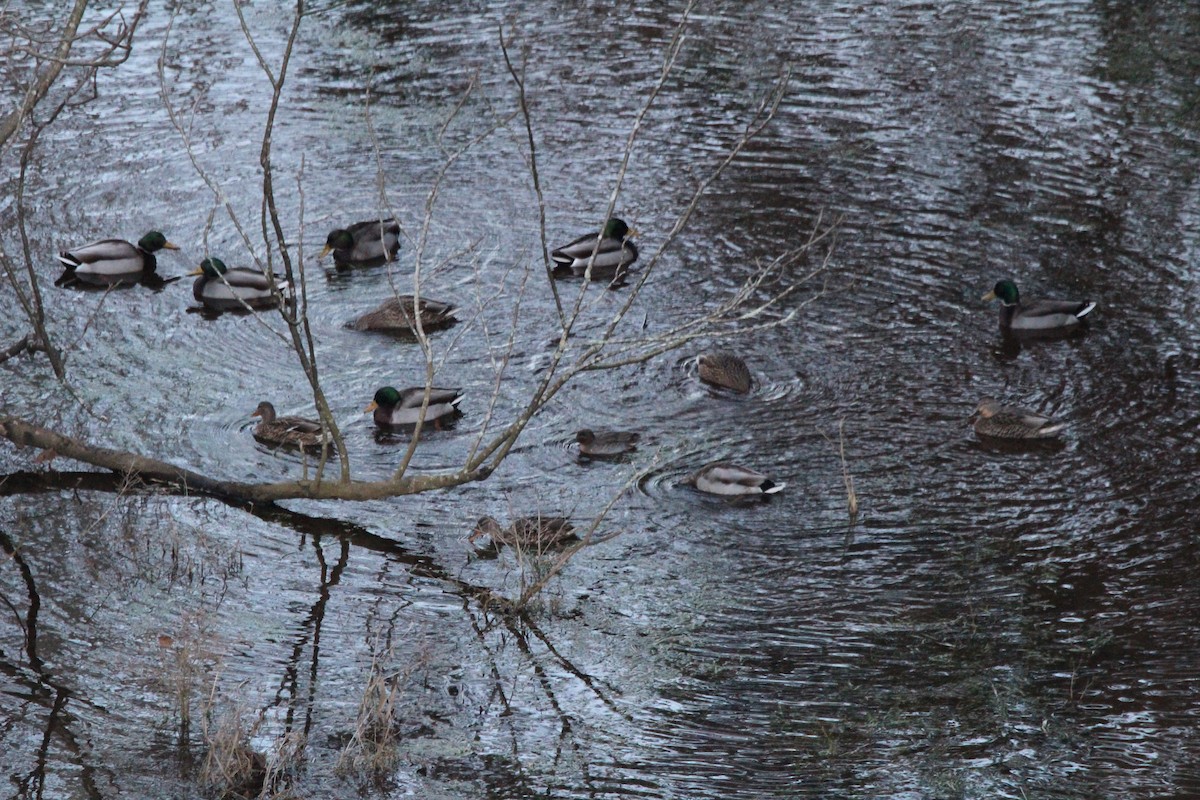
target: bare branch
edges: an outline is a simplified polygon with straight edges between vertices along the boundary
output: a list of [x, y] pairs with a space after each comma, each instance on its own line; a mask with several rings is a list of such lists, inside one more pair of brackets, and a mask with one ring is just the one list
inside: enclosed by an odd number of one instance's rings
[[31, 338], [28, 334], [0, 352], [0, 364], [14, 357], [27, 349], [32, 349]]
[[183, 495], [200, 494], [242, 502], [260, 503], [288, 499], [333, 499], [357, 501], [379, 499], [453, 487], [486, 478], [492, 470], [485, 467], [477, 470], [406, 478], [400, 481], [350, 482], [286, 481], [271, 483], [250, 483], [222, 480], [159, 460], [124, 451], [98, 447], [13, 417], [0, 417], [0, 435], [19, 446], [30, 446], [53, 451], [58, 455], [119, 473], [136, 475], [144, 480], [158, 482]]
[[48, 69], [40, 74], [36, 80], [29, 86], [20, 105], [0, 120], [0, 146], [3, 146], [16, 131], [54, 84], [65, 65], [66, 60], [74, 41], [89, 0], [75, 0], [74, 6], [68, 15], [54, 57]]
[[541, 186], [537, 162], [537, 150], [534, 138], [531, 117], [527, 102], [524, 75], [524, 58], [521, 73], [518, 73], [511, 60], [505, 38], [502, 25], [499, 30], [499, 41], [506, 66], [518, 90], [519, 107], [527, 136], [529, 151], [527, 161], [538, 205], [539, 219], [539, 230], [543, 264], [551, 289], [561, 327], [565, 328], [567, 324], [561, 299], [551, 266], [546, 228], [545, 198]]

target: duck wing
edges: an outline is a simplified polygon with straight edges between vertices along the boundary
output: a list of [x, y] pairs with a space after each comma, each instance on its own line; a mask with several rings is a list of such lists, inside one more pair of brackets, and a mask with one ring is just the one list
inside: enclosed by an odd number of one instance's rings
[[[456, 406], [462, 399], [462, 390], [458, 388], [443, 388], [433, 387], [430, 391], [429, 406], [448, 404]], [[425, 391], [424, 387], [407, 388], [401, 392], [401, 401], [397, 407], [407, 409], [419, 409], [423, 403]]]
[[105, 239], [62, 251], [57, 258], [66, 266], [77, 267], [83, 264], [90, 264], [102, 261], [117, 261], [129, 259], [135, 259], [140, 267], [142, 252], [136, 246], [127, 241], [116, 239]]
[[1028, 303], [1021, 303], [1012, 318], [1012, 328], [1041, 329], [1074, 326], [1083, 317], [1095, 308], [1095, 302], [1079, 301], [1036, 300]]
[[382, 220], [371, 220], [355, 223], [347, 229], [354, 242], [353, 249], [345, 256], [354, 261], [370, 261], [380, 259], [390, 260], [399, 248], [400, 227], [398, 221], [393, 218]]
[[580, 452], [586, 455], [595, 456], [616, 456], [635, 450], [640, 434], [636, 432], [610, 431], [593, 431], [591, 441], [579, 445]]
[[284, 416], [276, 419], [275, 422], [279, 424], [282, 431], [290, 433], [315, 434], [320, 434], [322, 430], [321, 424], [317, 421], [295, 416]]
[[512, 524], [507, 532], [512, 541], [509, 543], [532, 545], [539, 547], [549, 546], [568, 539], [574, 538], [574, 528], [568, 519], [561, 517], [525, 517], [516, 519]]
[[574, 273], [584, 273], [595, 249], [593, 271], [611, 271], [625, 267], [634, 262], [638, 256], [636, 245], [629, 241], [607, 237], [601, 238], [597, 247], [598, 232], [581, 237], [562, 247], [552, 251], [551, 258], [557, 268], [568, 268]]
[[1043, 438], [1054, 436], [1065, 427], [1065, 423], [1056, 422], [1050, 417], [1022, 408], [1007, 406], [999, 408], [991, 417], [980, 421], [986, 423], [981, 426], [983, 434], [1007, 438]]
[[[244, 268], [234, 268], [226, 271], [223, 275], [224, 280], [220, 277], [200, 276], [193, 285], [193, 293], [196, 300], [219, 310], [228, 310], [244, 308], [243, 302], [253, 308], [269, 306], [275, 304], [275, 296], [270, 287], [270, 282], [266, 275], [261, 272]], [[274, 276], [276, 286], [281, 293], [287, 291], [288, 283], [279, 276]]]
[[346, 229], [357, 242], [373, 238], [377, 240], [388, 235], [399, 236], [400, 227], [398, 222], [394, 217], [382, 220], [368, 220], [355, 223]]

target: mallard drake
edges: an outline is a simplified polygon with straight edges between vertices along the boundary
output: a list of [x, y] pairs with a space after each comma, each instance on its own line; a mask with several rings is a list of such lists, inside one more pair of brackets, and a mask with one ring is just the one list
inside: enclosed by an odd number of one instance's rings
[[999, 321], [1001, 329], [1020, 331], [1049, 331], [1070, 329], [1080, 324], [1082, 318], [1096, 307], [1095, 302], [1081, 301], [1059, 301], [1041, 300], [1024, 303], [1020, 301], [1018, 289], [1014, 282], [1006, 279], [996, 283], [992, 290], [981, 297], [987, 302], [998, 298], [1001, 302]]
[[289, 447], [307, 450], [320, 450], [326, 441], [333, 450], [334, 444], [328, 433], [322, 430], [320, 422], [295, 416], [278, 417], [272, 403], [263, 400], [250, 416], [262, 418], [253, 431], [253, 436], [262, 443], [274, 447]]
[[630, 240], [636, 234], [620, 219], [614, 217], [607, 221], [602, 232], [584, 235], [564, 246], [551, 251], [555, 274], [569, 272], [579, 276], [585, 274], [594, 250], [595, 256], [592, 271], [593, 277], [603, 276], [608, 277], [622, 272], [638, 258], [637, 246]]
[[[230, 269], [218, 258], [205, 258], [197, 269], [188, 274], [197, 277], [193, 287], [194, 298], [207, 308], [214, 311], [243, 310], [248, 306], [254, 309], [272, 308], [278, 303], [278, 295], [272, 292], [267, 276], [259, 271], [243, 268]], [[280, 276], [275, 276], [275, 284], [280, 293], [286, 290], [288, 284]]]
[[1026, 409], [1012, 406], [1004, 406], [989, 397], [980, 402], [973, 417], [975, 431], [979, 436], [1003, 439], [1039, 439], [1055, 437], [1065, 427], [1065, 423], [1055, 421], [1048, 417]]
[[[354, 330], [394, 333], [413, 333], [416, 329], [416, 318], [414, 314], [414, 299], [411, 294], [390, 297], [374, 310], [365, 313], [354, 320], [351, 326]], [[453, 313], [456, 309], [453, 305], [428, 298], [422, 297], [419, 305], [422, 330], [429, 331], [452, 325], [458, 321]]]
[[515, 519], [509, 527], [502, 527], [498, 521], [489, 516], [481, 518], [469, 537], [469, 543], [487, 535], [495, 546], [506, 545], [522, 550], [542, 551], [575, 538], [574, 528], [568, 519], [561, 517], [523, 517]]
[[56, 283], [61, 285], [74, 279], [90, 285], [112, 285], [137, 283], [156, 272], [156, 258], [153, 254], [163, 249], [178, 250], [178, 246], [168, 241], [162, 232], [150, 231], [134, 245], [127, 241], [116, 239], [105, 239], [61, 252], [57, 257], [66, 270]]
[[787, 484], [773, 481], [763, 474], [755, 470], [728, 462], [716, 462], [705, 466], [689, 478], [688, 482], [703, 492], [725, 496], [741, 496], [771, 494], [781, 491]]
[[358, 222], [344, 229], [336, 229], [329, 233], [324, 247], [318, 258], [323, 258], [332, 251], [335, 263], [348, 266], [371, 266], [384, 263], [394, 259], [399, 248], [400, 226], [394, 218]]
[[581, 454], [592, 457], [605, 457], [618, 456], [635, 450], [641, 434], [634, 432], [608, 431], [594, 431], [590, 429], [582, 429], [576, 433], [576, 440]]
[[[416, 387], [399, 390], [389, 386], [378, 389], [371, 403], [364, 409], [364, 413], [374, 411], [373, 418], [377, 426], [385, 428], [414, 425], [419, 421], [421, 407], [424, 401], [425, 387]], [[461, 388], [434, 388], [430, 389], [429, 403], [425, 416], [425, 423], [437, 423], [442, 419], [458, 413], [458, 405], [462, 399]]]
[[741, 358], [729, 352], [703, 353], [698, 360], [698, 371], [700, 380], [706, 383], [728, 389], [741, 394], [746, 394], [751, 390], [752, 378], [749, 368]]

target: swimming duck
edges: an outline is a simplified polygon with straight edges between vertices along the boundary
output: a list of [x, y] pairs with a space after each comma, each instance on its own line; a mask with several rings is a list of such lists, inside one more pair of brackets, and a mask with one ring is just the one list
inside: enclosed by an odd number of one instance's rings
[[751, 390], [752, 376], [746, 364], [740, 357], [728, 352], [703, 353], [698, 360], [699, 380], [709, 384], [729, 389], [740, 394], [746, 394]]
[[590, 429], [581, 429], [576, 435], [576, 440], [581, 454], [592, 457], [607, 457], [621, 455], [635, 450], [640, 434], [633, 432], [607, 431], [594, 431]]
[[320, 450], [326, 441], [333, 450], [334, 444], [328, 433], [324, 432], [319, 422], [295, 416], [278, 417], [272, 403], [263, 400], [250, 416], [262, 418], [253, 431], [253, 436], [262, 443], [274, 447], [290, 447], [306, 450]]
[[[418, 421], [426, 387], [416, 387], [399, 390], [389, 386], [378, 389], [371, 403], [365, 408], [364, 412], [374, 412], [373, 419], [377, 425], [384, 428], [415, 425]], [[430, 389], [429, 403], [425, 417], [425, 423], [438, 423], [441, 419], [452, 416], [459, 411], [457, 407], [462, 399], [461, 388], [435, 388]]]
[[[278, 296], [271, 291], [269, 279], [262, 272], [244, 268], [229, 269], [219, 258], [206, 258], [197, 269], [188, 274], [198, 277], [193, 286], [194, 298], [207, 308], [214, 311], [243, 310], [248, 306], [254, 309], [271, 308], [278, 304]], [[280, 276], [275, 276], [276, 286], [280, 293], [285, 291], [288, 284]]]
[[1043, 300], [1021, 303], [1016, 283], [1006, 279], [996, 283], [993, 289], [981, 298], [986, 301], [998, 299], [1002, 302], [999, 319], [1001, 328], [1016, 331], [1050, 331], [1070, 329], [1079, 324], [1084, 316], [1096, 307], [1095, 302], [1081, 301], [1057, 301]]
[[787, 484], [773, 481], [765, 475], [755, 470], [728, 462], [716, 462], [705, 466], [686, 481], [702, 492], [725, 496], [742, 496], [771, 494], [781, 491]]
[[980, 402], [974, 415], [974, 430], [980, 436], [1005, 439], [1038, 439], [1054, 437], [1065, 427], [1065, 423], [1055, 421], [1048, 417], [1026, 409], [1012, 406], [1004, 406], [989, 397]]
[[635, 234], [623, 220], [614, 217], [607, 221], [602, 232], [587, 234], [551, 252], [555, 274], [571, 273], [584, 276], [595, 249], [595, 255], [592, 271], [593, 276], [610, 276], [621, 273], [639, 257], [636, 245], [630, 240]]
[[156, 272], [156, 258], [153, 254], [163, 249], [178, 250], [178, 246], [168, 241], [162, 232], [150, 231], [134, 245], [127, 241], [116, 239], [105, 239], [61, 252], [57, 257], [65, 269], [63, 276], [58, 279], [57, 284], [69, 283], [73, 279], [91, 285], [112, 285], [136, 283]]
[[[414, 299], [411, 294], [390, 297], [374, 310], [367, 312], [355, 319], [351, 325], [353, 329], [361, 331], [375, 331], [391, 333], [415, 333]], [[458, 321], [453, 314], [455, 307], [450, 304], [423, 297], [420, 302], [420, 319], [423, 330], [428, 331], [452, 325]]]
[[469, 538], [470, 543], [483, 536], [488, 536], [494, 546], [508, 545], [518, 549], [541, 551], [575, 538], [574, 529], [569, 520], [562, 517], [523, 517], [515, 519], [508, 528], [502, 527], [498, 521], [488, 515], [480, 519]]
[[394, 259], [399, 248], [400, 226], [394, 218], [358, 222], [344, 229], [336, 229], [329, 233], [324, 249], [320, 253], [319, 258], [323, 258], [333, 251], [335, 264], [350, 266], [374, 266]]

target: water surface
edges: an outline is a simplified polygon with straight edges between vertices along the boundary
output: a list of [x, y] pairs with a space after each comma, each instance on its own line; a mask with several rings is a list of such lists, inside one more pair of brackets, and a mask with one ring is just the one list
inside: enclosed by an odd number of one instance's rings
[[[638, 230], [644, 264], [785, 69], [791, 77], [776, 117], [704, 196], [682, 239], [665, 252], [629, 317], [629, 333], [656, 333], [723, 302], [757, 267], [804, 243], [817, 225], [837, 220], [835, 237], [760, 291], [794, 284], [828, 255], [828, 272], [795, 292], [806, 305], [790, 325], [730, 340], [704, 339], [640, 365], [581, 376], [533, 420], [502, 468], [486, 482], [434, 494], [364, 504], [298, 503], [252, 513], [209, 500], [77, 489], [21, 490], [5, 501], [0, 749], [12, 796], [203, 795], [204, 720], [243, 719], [251, 746], [272, 758], [286, 736], [306, 736], [302, 760], [285, 773], [297, 795], [760, 797], [1180, 797], [1200, 791], [1195, 742], [1197, 425], [1194, 293], [1199, 240], [1195, 8], [1114, 2], [830, 3], [699, 3], [677, 60], [637, 139], [616, 210]], [[515, 91], [497, 42], [501, 24], [525, 76], [551, 245], [593, 230], [604, 214], [631, 124], [656, 79], [683, 7], [410, 3], [403, 8], [353, 2], [316, 9], [303, 23], [274, 140], [275, 185], [291, 255], [303, 265], [324, 385], [360, 478], [388, 476], [407, 439], [378, 436], [363, 410], [377, 386], [419, 384], [425, 361], [413, 343], [346, 330], [345, 323], [422, 272], [422, 291], [461, 306], [465, 323], [433, 336], [439, 384], [465, 387], [464, 418], [420, 442], [414, 470], [453, 469], [479, 436], [496, 383], [495, 430], [537, 385], [556, 327]], [[156, 455], [221, 478], [271, 480], [299, 475], [302, 460], [254, 444], [249, 413], [264, 398], [284, 413], [313, 413], [306, 382], [274, 319], [191, 314], [190, 278], [154, 294], [139, 287], [104, 295], [51, 288], [54, 252], [72, 243], [161, 229], [184, 249], [159, 258], [163, 275], [181, 275], [211, 251], [234, 266], [262, 257], [258, 150], [270, 92], [229, 8], [182, 3], [165, 50], [167, 94], [190, 128], [190, 147], [251, 235], [246, 244], [198, 174], [163, 108], [156, 63], [175, 5], [152, 3], [128, 63], [100, 75], [96, 100], [67, 112], [45, 135], [28, 180], [29, 230], [56, 335], [70, 346], [70, 398], [37, 358], [0, 366], [6, 410], [103, 444]], [[534, 573], [509, 553], [486, 559], [465, 540], [478, 517], [552, 513], [587, 521], [621, 492], [601, 530], [620, 535], [578, 554], [524, 619], [506, 618], [482, 598], [487, 591], [515, 598]], [[981, 295], [1006, 276], [1028, 296], [1087, 297], [1100, 304], [1086, 333], [1064, 340], [1006, 343]], [[338, 770], [373, 663], [397, 685], [400, 756], [378, 783]], [[330, 228], [380, 213], [398, 216], [410, 236], [395, 265], [339, 274], [315, 259]], [[1036, 408], [1069, 422], [1057, 447], [997, 448], [974, 438], [966, 419], [984, 395]], [[683, 479], [711, 459], [743, 461], [789, 484], [768, 502], [732, 504], [696, 494]], [[693, 357], [708, 347], [733, 347], [750, 363], [757, 386], [744, 398], [699, 385]], [[640, 452], [627, 462], [579, 461], [571, 441], [583, 426], [642, 431]], [[288, 20], [272, 6], [243, 6], [267, 60], [279, 59]], [[583, 330], [594, 334], [630, 290], [588, 289]], [[849, 525], [838, 429], [861, 509]], [[426, 200], [448, 154], [462, 150], [439, 184], [423, 248]], [[33, 470], [32, 453], [5, 447], [4, 472]], [[25, 332], [13, 313], [0, 329], [7, 343]], [[519, 299], [511, 359], [496, 381]], [[28, 2], [19, 11], [40, 19], [50, 8]], [[195, 715], [180, 737], [181, 702]], [[557, 285], [573, 301], [579, 282]]]

